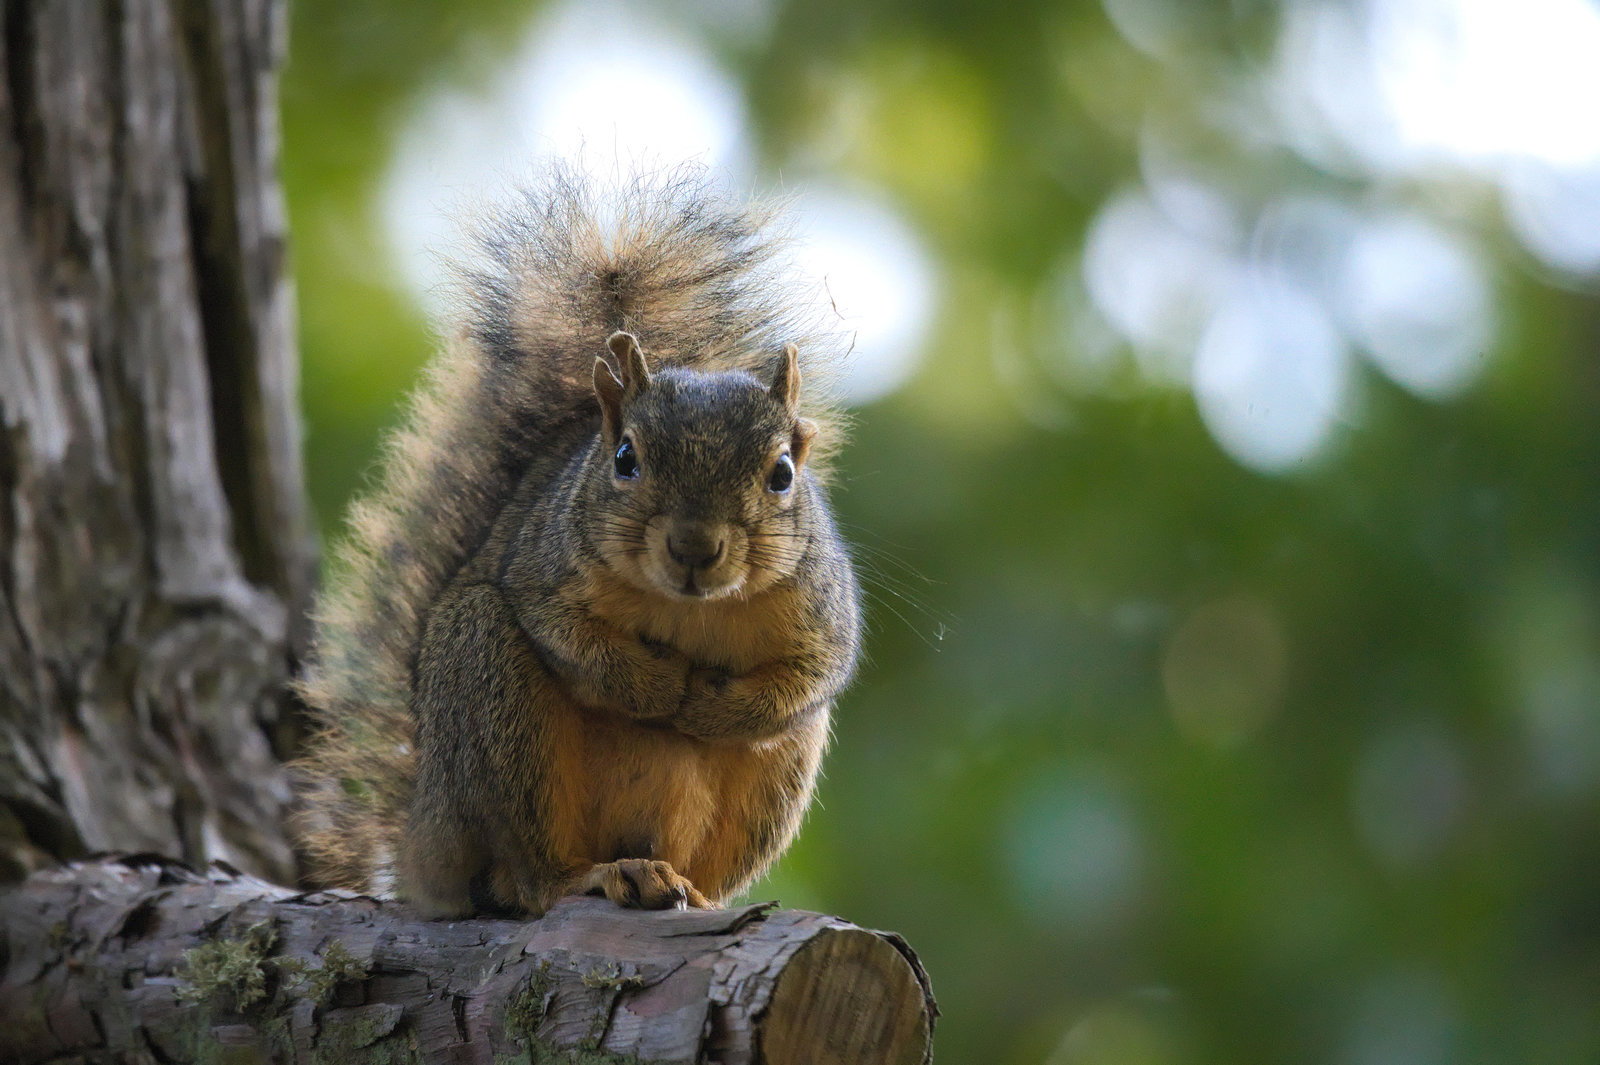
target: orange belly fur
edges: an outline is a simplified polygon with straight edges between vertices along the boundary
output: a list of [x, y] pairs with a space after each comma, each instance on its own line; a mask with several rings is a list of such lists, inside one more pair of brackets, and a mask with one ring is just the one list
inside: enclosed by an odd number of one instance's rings
[[712, 900], [723, 898], [732, 889], [754, 826], [781, 813], [765, 809], [767, 784], [816, 739], [800, 734], [747, 744], [710, 744], [664, 728], [640, 725], [619, 715], [587, 709], [565, 700], [550, 714], [551, 774], [548, 790], [549, 808], [541, 812], [555, 854], [574, 869], [627, 856], [667, 861]]

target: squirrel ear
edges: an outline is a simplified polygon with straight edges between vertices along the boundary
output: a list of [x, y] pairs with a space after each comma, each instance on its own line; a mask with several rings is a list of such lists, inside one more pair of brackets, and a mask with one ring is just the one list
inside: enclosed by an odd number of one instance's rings
[[795, 344], [786, 344], [769, 392], [773, 399], [782, 404], [790, 413], [794, 413], [798, 407], [801, 378], [798, 362], [798, 350]]
[[811, 444], [819, 429], [818, 423], [810, 419], [800, 418], [796, 424], [791, 443], [791, 458], [797, 470], [803, 466], [809, 451]]
[[625, 393], [629, 398], [646, 390], [650, 383], [650, 375], [637, 339], [633, 334], [619, 330], [608, 338], [607, 347], [617, 359], [622, 371], [622, 381]]
[[622, 420], [621, 405], [625, 387], [604, 359], [596, 358], [593, 373], [594, 389], [600, 404], [602, 416], [602, 429], [607, 443], [614, 442], [618, 437]]

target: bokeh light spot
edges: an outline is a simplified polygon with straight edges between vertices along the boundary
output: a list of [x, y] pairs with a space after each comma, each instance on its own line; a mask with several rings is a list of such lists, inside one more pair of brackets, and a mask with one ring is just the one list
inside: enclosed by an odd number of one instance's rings
[[893, 47], [874, 50], [855, 66], [820, 75], [820, 92], [827, 104], [817, 109], [802, 161], [809, 167], [839, 168], [851, 172], [897, 194], [913, 205], [935, 212], [958, 211], [972, 192], [994, 149], [986, 83], [962, 56], [924, 45], [915, 48]]
[[1444, 847], [1459, 824], [1467, 794], [1466, 771], [1455, 739], [1436, 724], [1412, 721], [1389, 723], [1367, 742], [1356, 765], [1352, 793], [1353, 815], [1361, 839], [1380, 858], [1395, 866], [1415, 866], [1434, 856]]
[[1185, 736], [1220, 746], [1234, 745], [1253, 734], [1280, 706], [1287, 665], [1287, 640], [1280, 622], [1269, 604], [1250, 596], [1235, 596], [1207, 604], [1194, 611], [1175, 632], [1162, 655], [1162, 679], [1175, 724]]
[[1200, 343], [1193, 370], [1193, 387], [1202, 418], [1218, 444], [1240, 463], [1263, 472], [1279, 472], [1313, 458], [1327, 442], [1343, 406], [1348, 385], [1349, 363], [1347, 348], [1320, 305], [1297, 288], [1277, 279], [1252, 278], [1241, 285], [1210, 323]]
[[826, 314], [836, 316], [838, 326], [854, 334], [854, 347], [841, 384], [844, 399], [853, 404], [866, 403], [890, 393], [906, 381], [914, 371], [923, 350], [933, 311], [935, 282], [929, 260], [912, 230], [887, 208], [866, 197], [818, 191], [801, 201], [795, 256], [803, 272], [821, 285]]
[[1424, 970], [1389, 972], [1370, 981], [1359, 993], [1339, 1060], [1341, 1065], [1445, 1065], [1456, 1060], [1459, 1023], [1458, 1011], [1438, 974]]
[[1158, 383], [1178, 383], [1187, 379], [1197, 338], [1234, 275], [1229, 258], [1207, 239], [1182, 228], [1144, 193], [1129, 191], [1116, 196], [1105, 205], [1091, 225], [1084, 247], [1083, 281], [1093, 301], [1117, 331], [1136, 346], [1145, 374]]
[[1175, 1065], [1185, 1059], [1179, 1040], [1165, 1020], [1126, 1004], [1113, 1003], [1097, 1006], [1070, 1027], [1060, 1043], [1047, 1059], [1045, 1065]]
[[404, 127], [381, 186], [379, 202], [386, 231], [398, 250], [400, 273], [434, 312], [440, 310], [442, 286], [449, 274], [440, 255], [455, 245], [454, 211], [484, 197], [485, 190], [512, 183], [533, 163], [553, 155], [578, 160], [594, 174], [612, 178], [631, 169], [699, 159], [735, 182], [747, 171], [749, 150], [742, 96], [734, 81], [697, 43], [629, 7], [612, 3], [566, 3], [534, 22], [518, 50], [478, 93], [449, 89], [424, 100]]
[[1007, 834], [1006, 865], [1011, 871], [1019, 905], [1064, 928], [1091, 935], [1112, 931], [1126, 920], [1139, 899], [1144, 861], [1144, 846], [1136, 817], [1119, 787], [1098, 774], [1060, 771], [1037, 778], [1017, 792]]
[[1368, 31], [1384, 96], [1404, 142], [1418, 152], [1435, 151], [1465, 158], [1523, 155], [1559, 163], [1581, 163], [1600, 159], [1600, 124], [1594, 121], [1594, 104], [1600, 97], [1600, 5], [1585, 0], [1386, 0], [1364, 4]]
[[1562, 168], [1537, 160], [1520, 160], [1505, 167], [1504, 198], [1508, 221], [1525, 247], [1547, 265], [1568, 274], [1585, 275], [1600, 271], [1600, 163], [1580, 168]]
[[1261, 210], [1251, 237], [1251, 256], [1255, 267], [1270, 276], [1279, 277], [1312, 296], [1326, 306], [1335, 304], [1343, 295], [1349, 248], [1360, 219], [1354, 208], [1328, 195], [1288, 194], [1271, 201]]
[[1335, 173], [1368, 176], [1432, 176], [1442, 169], [1471, 173], [1501, 188], [1509, 221], [1527, 248], [1552, 268], [1573, 274], [1600, 270], [1600, 125], [1592, 116], [1600, 91], [1600, 6], [1589, 0], [1392, 0], [1351, 5], [1302, 0], [1289, 6], [1283, 17], [1273, 80], [1273, 103], [1284, 139], [1314, 164]]
[[1377, 367], [1396, 383], [1425, 398], [1442, 399], [1457, 395], [1475, 380], [1485, 363], [1492, 332], [1489, 317], [1492, 296], [1482, 268], [1464, 243], [1431, 222], [1416, 216], [1399, 215], [1364, 223], [1354, 234], [1343, 277], [1342, 308], [1355, 336]]
[[1536, 793], [1556, 798], [1574, 798], [1591, 794], [1600, 784], [1600, 621], [1592, 592], [1565, 579], [1571, 563], [1519, 573], [1512, 582], [1497, 644], [1505, 658], [1511, 698], [1518, 710]]

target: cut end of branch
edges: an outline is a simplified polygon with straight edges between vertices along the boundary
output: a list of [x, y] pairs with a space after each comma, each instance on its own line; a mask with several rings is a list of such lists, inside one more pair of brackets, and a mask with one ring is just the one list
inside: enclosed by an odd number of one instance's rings
[[778, 978], [760, 1036], [764, 1062], [774, 1065], [920, 1065], [929, 1059], [934, 1011], [923, 980], [907, 958], [882, 935], [857, 928], [834, 928], [814, 936], [791, 959]]

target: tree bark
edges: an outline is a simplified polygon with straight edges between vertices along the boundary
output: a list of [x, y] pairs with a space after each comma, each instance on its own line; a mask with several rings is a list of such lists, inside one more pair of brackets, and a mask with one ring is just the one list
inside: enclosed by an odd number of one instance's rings
[[271, 740], [287, 726], [284, 687], [300, 637], [314, 567], [299, 453], [291, 295], [285, 267], [285, 218], [277, 174], [276, 70], [285, 38], [280, 0], [4, 0], [0, 48], [0, 879], [12, 879], [51, 860], [113, 847], [155, 850], [202, 864], [216, 857], [269, 876], [293, 879], [295, 864], [281, 827], [289, 790]]
[[934, 1009], [925, 974], [902, 940], [817, 914], [754, 905], [718, 911], [624, 911], [601, 899], [566, 899], [538, 921], [420, 922], [402, 906], [338, 892], [296, 893], [217, 866], [205, 877], [163, 859], [105, 859], [34, 875], [2, 903], [0, 1005], [0, 1060], [18, 1062], [314, 1062], [742, 1063], [781, 1065], [916, 1065], [928, 1061]]

